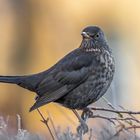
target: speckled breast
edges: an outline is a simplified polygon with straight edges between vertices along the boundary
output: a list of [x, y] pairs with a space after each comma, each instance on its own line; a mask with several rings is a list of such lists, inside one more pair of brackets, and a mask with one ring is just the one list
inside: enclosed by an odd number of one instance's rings
[[[61, 99], [60, 104], [61, 102], [63, 106], [73, 109], [82, 109], [86, 107], [90, 104], [96, 101], [104, 95], [110, 85], [113, 78], [115, 68], [114, 61], [113, 57], [112, 56], [109, 52], [105, 51], [105, 52], [101, 54], [96, 57], [97, 59], [98, 65], [95, 69], [95, 67], [93, 64], [89, 69], [89, 71], [92, 73], [85, 82], [81, 84], [76, 88], [68, 94], [63, 98]], [[93, 72], [92, 70], [93, 67]]]

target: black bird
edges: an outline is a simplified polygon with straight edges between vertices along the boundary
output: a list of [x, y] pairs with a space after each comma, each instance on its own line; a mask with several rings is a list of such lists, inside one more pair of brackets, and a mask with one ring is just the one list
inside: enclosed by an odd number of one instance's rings
[[113, 78], [115, 68], [114, 59], [111, 50], [108, 45], [103, 32], [99, 27], [95, 26], [88, 26], [83, 30], [81, 34], [83, 38], [80, 47], [72, 51], [59, 61], [53, 66], [47, 70], [37, 74], [21, 76], [0, 76], [0, 82], [16, 84], [31, 91], [36, 92], [37, 96], [35, 104], [30, 108], [30, 112], [31, 111], [51, 102], [55, 102], [59, 103], [64, 106], [71, 109], [84, 109], [90, 104], [96, 101], [103, 96], [109, 87]]

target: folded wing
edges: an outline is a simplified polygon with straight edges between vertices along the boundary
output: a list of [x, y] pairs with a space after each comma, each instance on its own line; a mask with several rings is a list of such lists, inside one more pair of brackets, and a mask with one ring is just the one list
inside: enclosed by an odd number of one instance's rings
[[[38, 93], [39, 97], [36, 102], [31, 108], [30, 111], [31, 111], [37, 108], [50, 102], [56, 101], [58, 99], [64, 96], [70, 92], [72, 90], [78, 86], [85, 81], [88, 77], [90, 73], [90, 66], [93, 61], [93, 60], [92, 56], [81, 53], [78, 55], [74, 55], [74, 53], [70, 53], [56, 64], [53, 68], [47, 75], [39, 84], [36, 92]], [[69, 59], [70, 58], [72, 59]]]

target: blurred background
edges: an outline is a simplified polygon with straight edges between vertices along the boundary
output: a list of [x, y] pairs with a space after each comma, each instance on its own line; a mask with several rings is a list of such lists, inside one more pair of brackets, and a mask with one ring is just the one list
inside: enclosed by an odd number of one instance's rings
[[[140, 1], [136, 0], [85, 0], [54, 0], [56, 1], [48, 0], [0, 0], [0, 75], [23, 75], [35, 73], [45, 70], [54, 64], [66, 54], [80, 45], [81, 39], [81, 31], [85, 26], [92, 25], [99, 25], [104, 31], [115, 56], [116, 66], [116, 71], [113, 83], [105, 97], [116, 106], [121, 105], [130, 110], [140, 110], [140, 104], [139, 100], [140, 96]], [[22, 118], [22, 124], [24, 128], [32, 132], [47, 134], [46, 127], [40, 123], [40, 117], [36, 111], [29, 113], [28, 111], [34, 102], [34, 96], [36, 95], [15, 85], [0, 84], [0, 115], [5, 116], [9, 115], [12, 122], [11, 127], [16, 124], [16, 119], [15, 121], [16, 114], [20, 114]], [[60, 126], [62, 130], [67, 128], [69, 125], [73, 130], [78, 123], [76, 118], [71, 111], [56, 104], [52, 103], [41, 108], [42, 113], [47, 117], [47, 112], [49, 112], [54, 122], [56, 127]], [[102, 99], [95, 105], [104, 106], [103, 100]], [[12, 129], [11, 131], [16, 131]]]

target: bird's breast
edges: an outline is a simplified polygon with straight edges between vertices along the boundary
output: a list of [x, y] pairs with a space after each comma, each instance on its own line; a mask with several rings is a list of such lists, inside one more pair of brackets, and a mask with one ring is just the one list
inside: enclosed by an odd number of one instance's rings
[[93, 63], [89, 68], [89, 76], [85, 82], [81, 83], [78, 87], [74, 89], [69, 93], [65, 96], [61, 102], [63, 102], [62, 104], [67, 107], [75, 109], [81, 109], [96, 101], [105, 94], [105, 93], [110, 85], [113, 78], [114, 72], [114, 61], [112, 56], [108, 53], [104, 53], [100, 55], [99, 54], [97, 58], [96, 65], [94, 60]]

